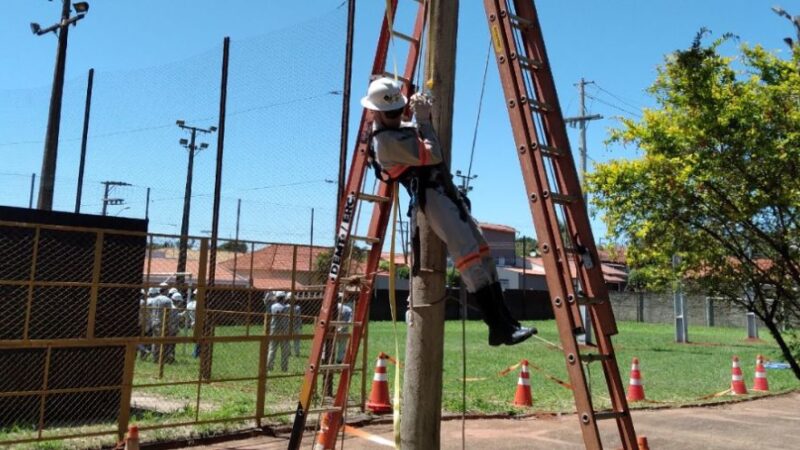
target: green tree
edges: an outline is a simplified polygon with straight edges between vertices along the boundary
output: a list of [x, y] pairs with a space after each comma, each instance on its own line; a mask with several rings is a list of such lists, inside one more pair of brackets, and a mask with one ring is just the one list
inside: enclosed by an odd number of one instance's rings
[[529, 256], [533, 252], [538, 252], [538, 241], [534, 238], [527, 236], [523, 235], [515, 240], [515, 254], [518, 256]]
[[227, 241], [222, 244], [217, 248], [220, 250], [239, 253], [247, 253], [248, 247], [246, 243], [239, 241]]
[[[588, 184], [596, 207], [603, 209], [610, 234], [628, 242], [628, 261], [637, 272], [637, 282], [663, 288], [682, 278], [708, 294], [722, 297], [751, 311], [765, 323], [799, 380], [800, 368], [780, 330], [779, 320], [797, 321], [800, 316], [800, 216], [800, 76], [797, 69], [800, 58], [800, 47], [795, 46], [791, 60], [785, 60], [759, 46], [742, 45], [733, 57], [722, 54], [724, 46], [734, 40], [728, 35], [707, 44], [703, 41], [707, 31], [701, 29], [690, 48], [668, 55], [649, 91], [659, 106], [644, 111], [641, 121], [626, 119], [611, 135], [611, 142], [636, 145], [644, 154], [640, 159], [613, 161], [598, 165]], [[672, 255], [680, 255], [680, 265], [672, 266]]]

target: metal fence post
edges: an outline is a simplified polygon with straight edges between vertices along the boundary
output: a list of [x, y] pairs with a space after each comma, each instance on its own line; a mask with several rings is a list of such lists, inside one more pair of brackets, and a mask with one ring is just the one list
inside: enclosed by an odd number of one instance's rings
[[96, 237], [93, 266], [91, 290], [90, 291], [90, 301], [88, 313], [87, 338], [92, 340], [95, 336], [95, 331], [97, 304], [98, 299], [100, 278], [102, 259], [102, 254], [104, 238], [104, 231], [98, 231]]
[[758, 326], [756, 317], [754, 312], [746, 312], [748, 339], [755, 340], [759, 339], [758, 332]]
[[166, 336], [169, 317], [168, 314], [169, 312], [167, 308], [161, 308], [161, 325], [159, 347], [159, 353], [158, 364], [159, 366], [158, 379], [163, 379], [164, 367], [165, 350], [164, 339]]
[[195, 339], [200, 345], [200, 353], [201, 379], [206, 380], [211, 379], [212, 364], [211, 359], [212, 353], [211, 344], [205, 341], [205, 337], [211, 334], [207, 330], [213, 326], [208, 315], [207, 304], [207, 299], [208, 295], [206, 281], [208, 258], [208, 239], [203, 237], [200, 241], [200, 250], [198, 274], [198, 281], [196, 307]]
[[27, 298], [23, 334], [23, 339], [26, 340], [30, 339], [30, 321], [31, 317], [35, 283], [36, 281], [36, 268], [41, 232], [41, 228], [36, 225], [34, 236], [32, 252], [31, 265], [29, 279]]
[[137, 353], [137, 343], [128, 343], [125, 348], [125, 355], [123, 375], [122, 388], [120, 398], [120, 410], [118, 418], [118, 441], [123, 441], [129, 425], [130, 415], [130, 411], [135, 364]]
[[714, 310], [714, 299], [711, 297], [705, 297], [706, 320], [706, 324], [708, 327], [712, 327], [715, 325]]
[[[267, 373], [266, 368], [267, 362], [266, 357], [268, 349], [268, 336], [265, 332], [265, 336], [261, 339], [259, 347], [259, 359], [257, 388], [256, 411], [256, 420], [258, 428], [262, 426], [262, 419], [264, 415], [266, 387], [266, 377]], [[266, 313], [265, 315], [265, 325], [266, 323]]]
[[637, 308], [637, 322], [644, 322], [644, 292], [640, 291], [639, 293], [638, 291]]

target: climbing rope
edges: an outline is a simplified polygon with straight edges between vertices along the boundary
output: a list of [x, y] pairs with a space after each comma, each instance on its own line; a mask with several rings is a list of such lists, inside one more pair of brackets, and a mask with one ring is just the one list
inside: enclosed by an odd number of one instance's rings
[[492, 48], [492, 42], [490, 38], [488, 46], [486, 58], [478, 104], [477, 114], [475, 124], [471, 146], [469, 164], [468, 166], [467, 177], [465, 181], [465, 191], [469, 191], [469, 185], [471, 178], [471, 172], [473, 164], [475, 150], [478, 131], [482, 108], [485, 89], [489, 64]]

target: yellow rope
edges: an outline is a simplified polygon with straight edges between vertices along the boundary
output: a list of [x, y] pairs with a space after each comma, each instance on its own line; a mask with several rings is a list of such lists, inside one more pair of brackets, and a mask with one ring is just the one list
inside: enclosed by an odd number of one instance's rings
[[393, 25], [392, 0], [386, 0], [386, 16], [388, 28], [393, 64], [393, 70], [395, 81], [398, 81], [399, 78], [398, 73], [398, 69], [396, 53], [396, 48], [394, 42]]
[[395, 281], [395, 250], [396, 230], [399, 206], [399, 196], [396, 181], [392, 190], [393, 203], [392, 208], [392, 230], [390, 247], [389, 270], [389, 296], [393, 327], [395, 350], [395, 354], [398, 358], [397, 366], [395, 370], [394, 381], [394, 390], [393, 429], [396, 449], [400, 448], [401, 440], [400, 431], [401, 409], [401, 398], [399, 348], [399, 339], [397, 329], [397, 311]]

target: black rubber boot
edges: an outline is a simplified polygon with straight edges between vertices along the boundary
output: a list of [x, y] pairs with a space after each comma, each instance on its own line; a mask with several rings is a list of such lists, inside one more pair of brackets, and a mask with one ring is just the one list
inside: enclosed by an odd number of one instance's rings
[[498, 289], [492, 284], [481, 288], [478, 292], [471, 294], [482, 313], [484, 322], [489, 326], [489, 345], [493, 346], [506, 345], [513, 345], [524, 341], [532, 335], [536, 333], [536, 329], [523, 327], [513, 319], [503, 301], [501, 289], [499, 298], [494, 290]]
[[499, 282], [495, 282], [490, 285], [492, 288], [492, 293], [494, 297], [494, 301], [498, 303], [498, 307], [500, 311], [501, 316], [507, 321], [514, 325], [514, 327], [519, 327], [521, 326], [520, 322], [514, 319], [506, 305], [504, 300], [504, 296], [501, 284]]

